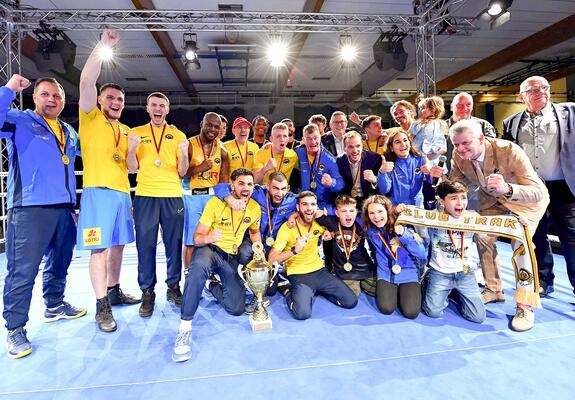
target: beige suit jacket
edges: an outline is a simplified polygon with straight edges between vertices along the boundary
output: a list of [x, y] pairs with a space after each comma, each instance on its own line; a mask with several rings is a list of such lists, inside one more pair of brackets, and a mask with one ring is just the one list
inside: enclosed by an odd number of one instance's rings
[[[479, 212], [488, 215], [493, 215], [495, 210], [510, 211], [523, 217], [532, 225], [536, 226], [544, 214], [549, 203], [549, 195], [546, 187], [533, 168], [528, 158], [522, 149], [516, 144], [506, 140], [484, 137], [485, 153], [483, 172], [485, 178], [493, 173], [502, 174], [506, 182], [512, 186], [513, 194], [508, 198], [503, 195], [488, 192], [486, 188], [479, 188]], [[452, 157], [450, 179], [473, 185], [480, 186], [478, 177], [471, 162], [463, 159], [454, 151]]]

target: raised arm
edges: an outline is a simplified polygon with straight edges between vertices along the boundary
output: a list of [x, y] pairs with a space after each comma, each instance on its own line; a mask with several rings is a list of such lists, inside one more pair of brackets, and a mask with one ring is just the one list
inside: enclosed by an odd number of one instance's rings
[[102, 60], [99, 54], [101, 48], [106, 46], [111, 47], [115, 46], [119, 40], [119, 33], [113, 29], [105, 29], [102, 34], [100, 41], [95, 47], [89, 56], [81, 72], [79, 90], [80, 94], [79, 105], [82, 110], [87, 113], [94, 109], [97, 105], [97, 91], [96, 84], [101, 71], [102, 64]]

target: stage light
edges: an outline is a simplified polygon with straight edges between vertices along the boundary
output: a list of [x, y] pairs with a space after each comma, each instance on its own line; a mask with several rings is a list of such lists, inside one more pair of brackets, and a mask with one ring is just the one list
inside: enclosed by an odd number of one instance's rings
[[491, 0], [489, 4], [487, 9], [487, 13], [492, 16], [497, 16], [507, 11], [510, 6], [512, 5], [513, 1], [514, 0]]
[[288, 54], [288, 49], [286, 44], [281, 41], [280, 35], [272, 35], [270, 44], [268, 45], [267, 52], [267, 57], [272, 67], [281, 67], [285, 66], [285, 62], [287, 58]]
[[340, 35], [340, 56], [343, 62], [347, 63], [351, 63], [357, 58], [358, 52], [357, 47], [353, 45], [351, 35]]
[[194, 33], [185, 33], [183, 37], [183, 45], [182, 47], [184, 51], [184, 56], [186, 60], [190, 61], [197, 60], [198, 55], [197, 54], [198, 49], [197, 42], [197, 35]]
[[394, 27], [391, 31], [382, 33], [373, 46], [373, 50], [374, 60], [377, 68], [381, 70], [387, 70], [391, 68], [400, 71], [404, 71], [406, 66], [408, 55], [403, 46], [403, 40], [408, 34], [399, 31], [398, 27]]
[[189, 73], [194, 70], [197, 70], [201, 68], [201, 66], [198, 59], [197, 58], [195, 59], [190, 61], [186, 61], [185, 63], [185, 67], [188, 73]]
[[101, 46], [99, 49], [98, 54], [99, 58], [103, 61], [107, 62], [112, 60], [114, 55], [114, 52], [111, 46]]

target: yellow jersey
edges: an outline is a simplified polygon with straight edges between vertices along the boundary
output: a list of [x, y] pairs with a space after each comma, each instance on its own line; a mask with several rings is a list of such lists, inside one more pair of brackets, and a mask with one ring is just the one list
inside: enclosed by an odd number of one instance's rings
[[255, 154], [259, 149], [258, 145], [250, 141], [246, 141], [245, 145], [240, 145], [235, 139], [223, 143], [223, 146], [226, 148], [230, 162], [230, 173], [239, 168], [245, 168], [251, 170], [253, 169], [254, 159]]
[[221, 143], [217, 138], [212, 144], [210, 154], [204, 153], [199, 134], [189, 139], [191, 145], [190, 152], [190, 167], [198, 166], [206, 159], [212, 159], [212, 166], [210, 170], [190, 176], [189, 180], [184, 180], [184, 189], [196, 189], [211, 188], [219, 183], [222, 164], [222, 147]]
[[325, 266], [319, 255], [318, 244], [319, 239], [325, 231], [324, 227], [320, 225], [314, 220], [310, 227], [304, 227], [296, 222], [296, 226], [292, 228], [289, 227], [287, 222], [282, 225], [279, 230], [273, 246], [273, 248], [279, 251], [286, 251], [295, 245], [298, 238], [305, 235], [310, 235], [311, 239], [306, 244], [300, 253], [292, 256], [285, 261], [286, 271], [287, 275], [298, 274], [304, 274], [314, 272]]
[[161, 128], [152, 127], [151, 123], [131, 129], [131, 133], [139, 136], [140, 140], [136, 155], [138, 160], [139, 168], [137, 178], [136, 195], [154, 197], [181, 197], [182, 193], [181, 180], [178, 171], [177, 160], [180, 153], [179, 146], [180, 142], [187, 139], [184, 133], [179, 130], [173, 125], [166, 124]]
[[129, 193], [130, 189], [126, 160], [128, 145], [127, 137], [129, 128], [118, 121], [113, 123], [109, 122], [100, 109], [96, 107], [87, 113], [80, 108], [79, 113], [79, 133], [83, 165], [83, 187], [103, 187]]
[[[286, 147], [283, 154], [273, 154], [273, 157], [276, 159], [277, 165], [276, 171], [282, 172], [287, 177], [288, 183], [293, 170], [298, 164], [298, 157], [295, 151]], [[254, 170], [261, 169], [264, 167], [271, 158], [272, 154], [272, 146], [259, 149], [256, 153], [254, 159], [254, 164], [253, 166]], [[275, 170], [270, 170], [265, 175], [261, 183], [263, 184], [267, 184], [269, 176]]]
[[385, 153], [386, 145], [386, 139], [387, 138], [381, 137], [376, 140], [371, 141], [369, 140], [363, 140], [362, 142], [364, 151], [365, 150], [366, 150], [382, 155]]
[[261, 215], [261, 206], [251, 198], [248, 202], [244, 211], [235, 211], [226, 203], [216, 197], [212, 197], [207, 203], [201, 216], [199, 222], [213, 230], [218, 230], [222, 231], [222, 239], [218, 242], [214, 244], [225, 252], [233, 255], [237, 254], [237, 250], [242, 243], [246, 230], [249, 228], [254, 231], [259, 231], [259, 226]]

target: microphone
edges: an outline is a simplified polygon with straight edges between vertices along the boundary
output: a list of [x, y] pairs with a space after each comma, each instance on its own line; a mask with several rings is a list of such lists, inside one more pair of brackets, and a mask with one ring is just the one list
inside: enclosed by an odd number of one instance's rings
[[[442, 155], [438, 158], [438, 167], [439, 167], [443, 168], [447, 160], [446, 156]], [[440, 177], [436, 178], [433, 178], [432, 182], [432, 186], [435, 187], [438, 185], [441, 179]]]

